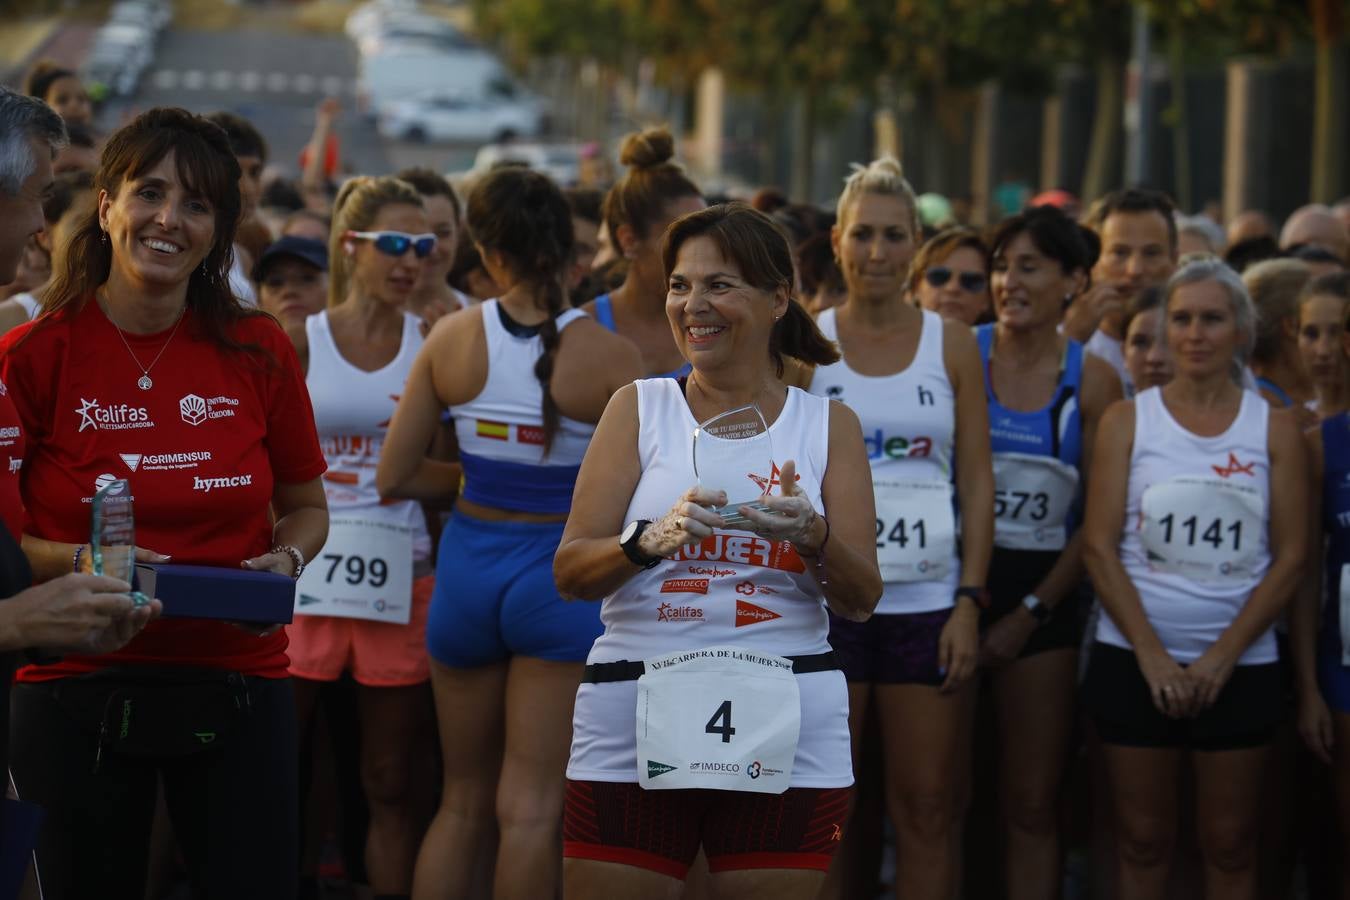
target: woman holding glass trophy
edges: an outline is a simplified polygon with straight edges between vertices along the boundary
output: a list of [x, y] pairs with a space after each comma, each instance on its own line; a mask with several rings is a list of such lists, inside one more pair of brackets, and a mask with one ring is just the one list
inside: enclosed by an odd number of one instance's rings
[[827, 641], [830, 611], [853, 622], [868, 618], [882, 590], [873, 535], [872, 491], [858, 419], [849, 409], [784, 384], [784, 363], [829, 364], [838, 356], [791, 294], [795, 274], [789, 244], [771, 220], [743, 205], [729, 204], [686, 215], [668, 228], [661, 252], [668, 279], [667, 313], [677, 342], [693, 369], [687, 379], [644, 379], [622, 389], [611, 399], [584, 460], [553, 574], [564, 596], [599, 600], [605, 632], [594, 644], [576, 700], [564, 830], [564, 893], [570, 898], [675, 897], [700, 846], [707, 855], [715, 894], [750, 898], [811, 898], [819, 891], [847, 817], [852, 779], [845, 679]]
[[897, 830], [897, 895], [908, 898], [947, 898], [956, 890], [963, 803], [968, 792], [969, 749], [979, 622], [992, 543], [993, 481], [988, 417], [978, 347], [968, 327], [910, 305], [903, 292], [919, 232], [915, 196], [896, 159], [883, 158], [853, 172], [842, 191], [832, 239], [849, 294], [844, 304], [820, 314], [821, 331], [841, 346], [842, 360], [814, 370], [809, 391], [844, 402], [862, 421], [876, 510], [875, 545], [885, 586], [875, 617], [863, 624], [835, 617], [829, 634], [849, 682], [850, 717], [856, 766], [869, 704], [875, 704], [882, 739], [886, 804]]
[[[176, 109], [154, 109], [140, 116], [109, 138], [96, 179], [98, 206], [78, 230], [45, 298], [45, 315], [7, 334], [0, 344], [4, 379], [28, 437], [22, 464], [26, 528], [23, 545], [38, 581], [89, 568], [131, 580], [130, 562], [187, 564], [220, 613], [206, 612], [202, 596], [191, 597], [194, 618], [185, 618], [159, 583], [166, 613], [116, 654], [70, 656], [20, 670], [13, 700], [11, 768], [19, 794], [48, 812], [36, 853], [47, 899], [142, 896], [157, 787], [160, 782], [195, 894], [206, 897], [292, 898], [295, 891], [297, 813], [295, 719], [284, 633], [274, 623], [289, 617], [294, 578], [324, 544], [328, 521], [321, 475], [325, 468], [304, 383], [292, 346], [273, 318], [245, 308], [231, 293], [227, 276], [240, 205], [240, 170], [223, 131], [204, 119]], [[281, 617], [267, 620], [237, 613], [280, 591]]]

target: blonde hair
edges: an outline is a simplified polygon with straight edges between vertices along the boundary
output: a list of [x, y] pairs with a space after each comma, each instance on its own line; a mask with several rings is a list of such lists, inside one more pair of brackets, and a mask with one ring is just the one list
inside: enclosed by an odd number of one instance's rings
[[346, 300], [354, 265], [354, 257], [343, 252], [347, 231], [368, 230], [383, 207], [395, 204], [404, 204], [423, 208], [421, 195], [408, 183], [393, 177], [356, 176], [343, 183], [335, 200], [329, 246], [329, 268], [328, 305], [331, 309]]
[[837, 204], [837, 219], [841, 227], [845, 221], [847, 209], [863, 194], [875, 194], [897, 196], [904, 200], [909, 210], [911, 235], [917, 243], [921, 234], [916, 196], [912, 187], [905, 178], [902, 164], [892, 156], [887, 155], [873, 161], [865, 166], [856, 163], [851, 164], [853, 171], [846, 179]]
[[1284, 323], [1299, 316], [1299, 298], [1306, 285], [1312, 280], [1312, 272], [1305, 262], [1295, 259], [1278, 258], [1261, 261], [1248, 267], [1241, 277], [1254, 305], [1257, 321], [1252, 358], [1256, 363], [1270, 363], [1278, 358], [1285, 338]]

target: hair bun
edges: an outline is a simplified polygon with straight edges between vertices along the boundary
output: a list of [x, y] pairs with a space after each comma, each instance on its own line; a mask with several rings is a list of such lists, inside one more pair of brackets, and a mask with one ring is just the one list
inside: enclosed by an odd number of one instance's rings
[[866, 167], [870, 172], [889, 175], [897, 179], [904, 179], [904, 172], [902, 163], [894, 157], [889, 155], [885, 155], [873, 161]]
[[659, 126], [628, 134], [621, 145], [620, 162], [624, 165], [633, 169], [649, 169], [668, 162], [674, 157], [674, 139], [667, 126]]

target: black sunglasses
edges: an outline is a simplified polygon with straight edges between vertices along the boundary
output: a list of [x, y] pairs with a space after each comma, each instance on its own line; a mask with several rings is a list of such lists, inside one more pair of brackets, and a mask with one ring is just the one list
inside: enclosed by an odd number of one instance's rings
[[[974, 272], [962, 272], [957, 276], [960, 287], [968, 293], [981, 293], [985, 290], [987, 283], [987, 276]], [[924, 278], [933, 288], [941, 288], [949, 282], [954, 274], [950, 268], [943, 266], [937, 266], [927, 269]]]

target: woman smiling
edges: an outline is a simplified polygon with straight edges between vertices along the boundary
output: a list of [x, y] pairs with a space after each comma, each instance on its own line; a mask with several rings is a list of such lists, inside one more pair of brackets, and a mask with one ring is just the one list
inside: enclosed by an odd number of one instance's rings
[[[156, 108], [112, 135], [95, 181], [99, 202], [75, 234], [65, 264], [46, 295], [47, 315], [6, 335], [0, 346], [4, 377], [29, 437], [21, 486], [27, 513], [25, 547], [39, 581], [89, 565], [90, 495], [115, 478], [128, 479], [142, 560], [271, 571], [295, 577], [324, 544], [329, 520], [320, 475], [325, 468], [304, 383], [291, 345], [272, 318], [243, 308], [230, 292], [227, 276], [239, 206], [239, 168], [219, 127], [181, 110]], [[48, 899], [142, 894], [156, 786], [161, 781], [194, 889], [205, 896], [292, 898], [296, 855], [295, 714], [287, 672], [286, 636], [275, 627], [246, 629], [223, 621], [166, 618], [155, 622], [121, 651], [22, 669], [14, 695], [13, 777], [22, 796], [45, 807], [49, 816], [37, 852]]]

